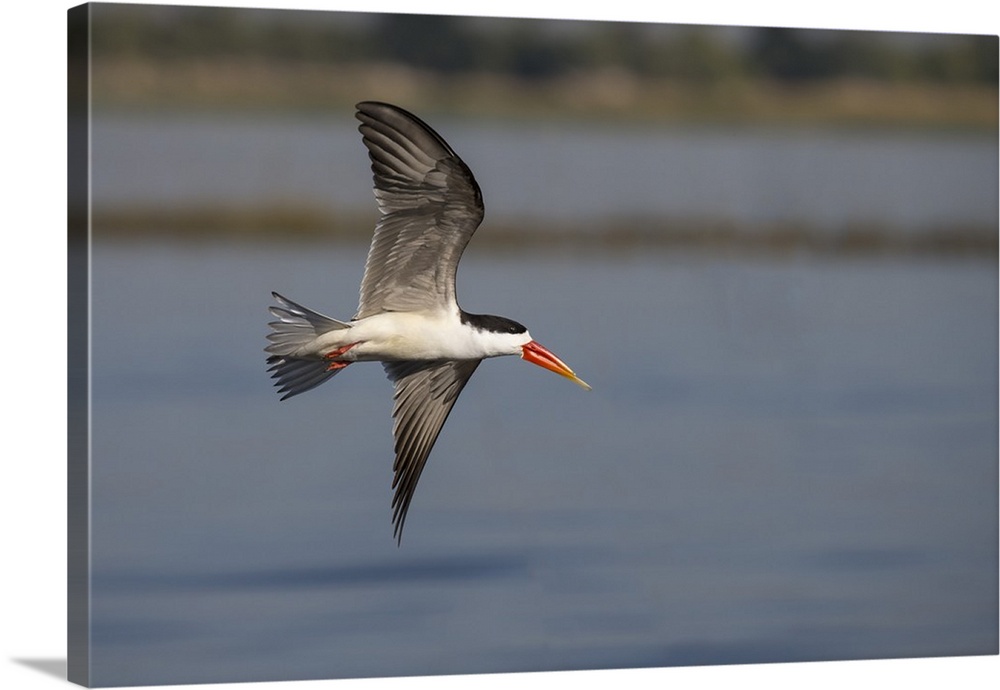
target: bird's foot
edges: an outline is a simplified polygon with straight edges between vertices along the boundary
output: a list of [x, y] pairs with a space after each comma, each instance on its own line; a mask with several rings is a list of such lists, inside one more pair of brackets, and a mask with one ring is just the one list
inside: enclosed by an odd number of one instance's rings
[[336, 361], [336, 358], [341, 356], [359, 343], [355, 342], [341, 347], [331, 351], [323, 356], [324, 359], [331, 360], [327, 368], [327, 371], [336, 371], [344, 368], [352, 362], [346, 361]]

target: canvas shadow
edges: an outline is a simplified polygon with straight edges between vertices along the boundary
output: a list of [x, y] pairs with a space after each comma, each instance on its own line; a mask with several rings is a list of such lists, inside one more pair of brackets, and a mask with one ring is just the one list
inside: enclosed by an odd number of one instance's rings
[[15, 658], [11, 660], [40, 672], [63, 680], [67, 680], [67, 659], [63, 658]]

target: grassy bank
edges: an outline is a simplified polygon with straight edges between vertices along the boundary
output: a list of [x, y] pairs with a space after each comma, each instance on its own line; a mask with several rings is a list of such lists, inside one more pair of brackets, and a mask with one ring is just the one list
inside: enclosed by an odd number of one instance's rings
[[705, 85], [695, 82], [640, 77], [613, 69], [542, 79], [527, 80], [490, 73], [448, 75], [391, 64], [340, 64], [262, 61], [249, 58], [151, 60], [108, 57], [94, 60], [92, 72], [94, 105], [99, 108], [324, 111], [350, 107], [360, 99], [378, 99], [401, 103], [426, 113], [444, 109], [467, 115], [518, 117], [565, 117], [692, 122], [842, 126], [884, 126], [997, 129], [998, 119], [998, 92], [995, 85], [874, 82], [848, 78], [797, 85], [760, 79], [736, 79]]
[[[654, 218], [616, 219], [580, 224], [559, 223], [503, 218], [489, 221], [475, 239], [475, 246], [502, 249], [569, 252], [650, 251], [700, 251], [723, 254], [789, 254], [895, 256], [977, 256], [995, 259], [998, 251], [998, 235], [996, 227], [945, 227], [916, 232], [904, 232], [888, 227], [858, 225], [825, 232], [797, 224], [754, 226], [739, 226], [723, 221]], [[94, 238], [104, 241], [137, 242], [149, 241], [218, 242], [352, 242], [366, 245], [371, 239], [375, 214], [334, 214], [318, 209], [270, 207], [258, 208], [208, 208], [172, 209], [140, 208], [98, 211], [93, 214]]]

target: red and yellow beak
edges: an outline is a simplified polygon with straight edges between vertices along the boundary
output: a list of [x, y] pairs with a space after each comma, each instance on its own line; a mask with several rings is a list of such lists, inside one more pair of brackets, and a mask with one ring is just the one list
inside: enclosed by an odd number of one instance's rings
[[571, 380], [587, 390], [591, 390], [591, 386], [582, 380], [563, 362], [559, 358], [536, 341], [531, 341], [522, 347], [522, 359], [542, 367]]

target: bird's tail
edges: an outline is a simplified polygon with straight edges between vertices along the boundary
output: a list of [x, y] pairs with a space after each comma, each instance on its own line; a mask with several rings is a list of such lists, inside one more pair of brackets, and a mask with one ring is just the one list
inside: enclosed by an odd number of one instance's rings
[[329, 331], [350, 328], [350, 324], [333, 319], [295, 303], [274, 292], [273, 296], [280, 306], [271, 306], [268, 311], [278, 320], [268, 323], [273, 331], [266, 336], [270, 343], [264, 350], [272, 355], [267, 358], [268, 369], [275, 381], [283, 400], [316, 387], [337, 373], [338, 369], [331, 369], [327, 360], [295, 357], [291, 354], [304, 344]]

